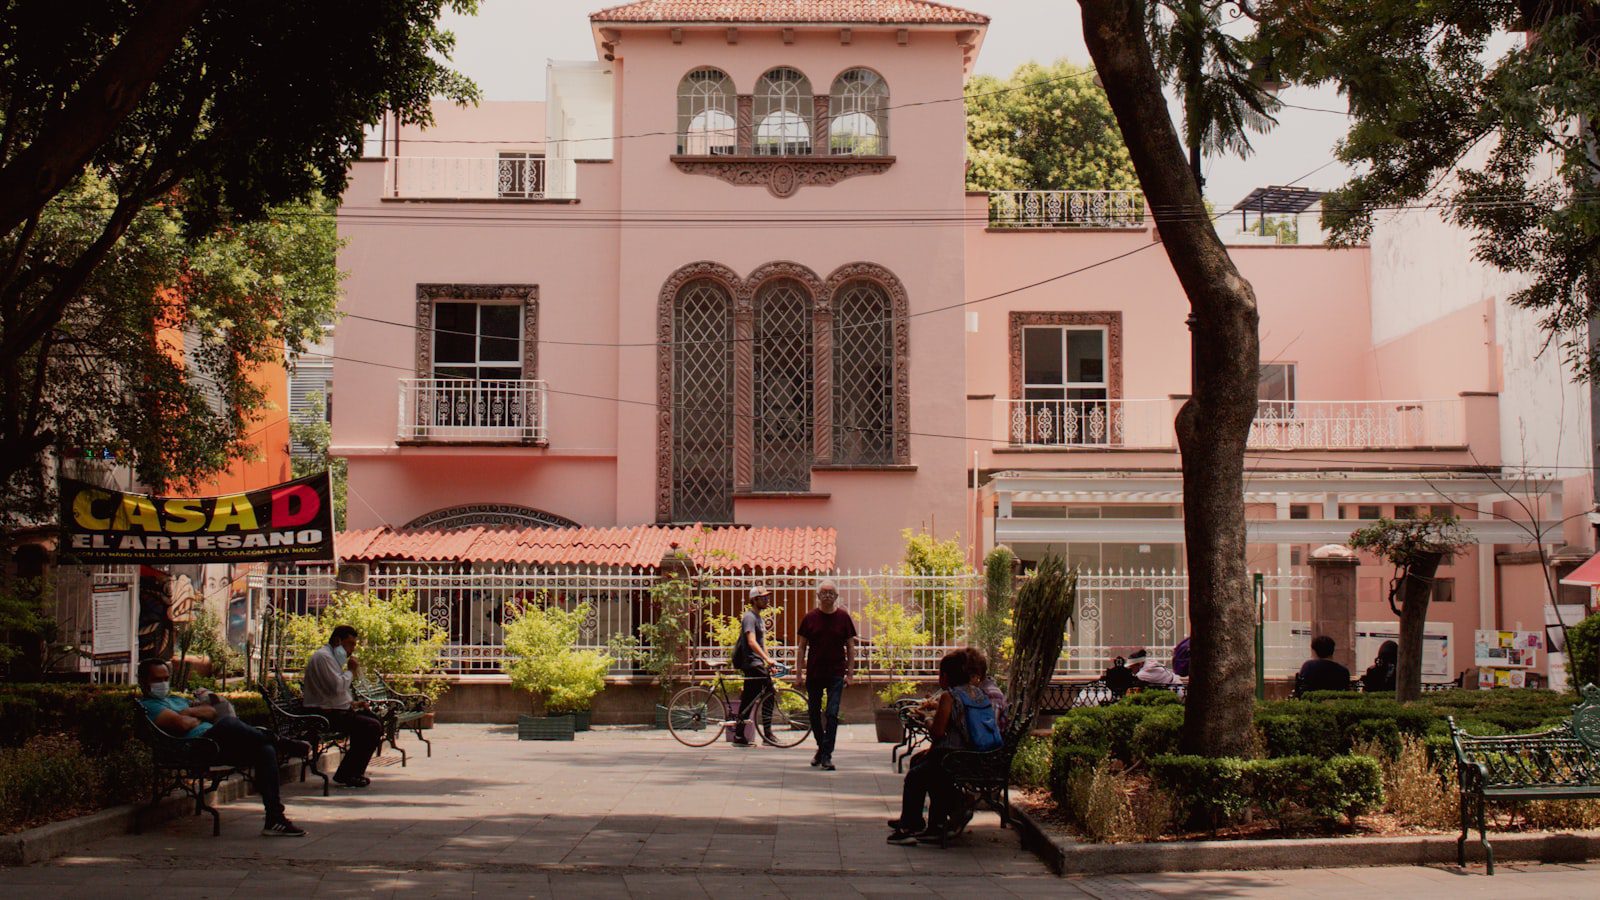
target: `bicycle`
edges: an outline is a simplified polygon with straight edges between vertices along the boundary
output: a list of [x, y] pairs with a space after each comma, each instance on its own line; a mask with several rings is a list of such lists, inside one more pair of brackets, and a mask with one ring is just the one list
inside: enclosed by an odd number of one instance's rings
[[[710, 685], [696, 685], [682, 689], [671, 698], [668, 705], [668, 725], [673, 737], [687, 747], [706, 747], [715, 741], [737, 721], [727, 713], [730, 706], [730, 693], [724, 673], [719, 672]], [[752, 713], [747, 719], [755, 721], [765, 743], [782, 748], [790, 748], [802, 743], [811, 731], [805, 696], [777, 679], [788, 673], [787, 667], [780, 667], [773, 677], [772, 687], [757, 696]]]

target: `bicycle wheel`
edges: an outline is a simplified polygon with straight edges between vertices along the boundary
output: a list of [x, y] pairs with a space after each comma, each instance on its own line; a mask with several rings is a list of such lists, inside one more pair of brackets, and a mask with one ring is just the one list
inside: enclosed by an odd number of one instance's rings
[[802, 743], [811, 733], [807, 702], [804, 694], [781, 683], [774, 683], [771, 728], [762, 735], [763, 739], [774, 746], [788, 748]]
[[723, 724], [727, 719], [726, 709], [720, 697], [708, 687], [693, 686], [682, 689], [670, 700], [668, 710], [668, 725], [673, 737], [686, 746], [695, 747], [705, 747], [717, 740], [723, 732]]

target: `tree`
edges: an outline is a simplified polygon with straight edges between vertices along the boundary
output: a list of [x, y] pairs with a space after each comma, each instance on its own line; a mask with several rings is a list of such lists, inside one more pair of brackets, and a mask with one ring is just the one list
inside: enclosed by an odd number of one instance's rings
[[[318, 200], [274, 206], [262, 219], [216, 229], [205, 237], [189, 237], [181, 202], [148, 206], [130, 218], [113, 254], [86, 274], [40, 342], [19, 358], [0, 361], [0, 442], [9, 448], [0, 465], [0, 524], [43, 515], [51, 490], [45, 450], [61, 458], [113, 458], [128, 464], [152, 489], [188, 485], [225, 469], [232, 460], [253, 453], [253, 439], [269, 416], [278, 415], [254, 375], [258, 366], [282, 364], [284, 346], [298, 346], [320, 334], [333, 314], [338, 295], [337, 238], [331, 203]], [[44, 301], [61, 260], [79, 258], [103, 233], [113, 200], [109, 180], [89, 175], [47, 205], [33, 220], [25, 243], [13, 235], [0, 245], [27, 284], [15, 295], [21, 306]], [[29, 454], [8, 455], [19, 443], [40, 448]]]
[[1192, 388], [1177, 417], [1176, 428], [1182, 462], [1184, 529], [1190, 586], [1189, 611], [1194, 661], [1182, 735], [1184, 752], [1213, 756], [1247, 755], [1252, 740], [1254, 695], [1253, 627], [1255, 614], [1245, 560], [1244, 449], [1255, 413], [1259, 367], [1259, 315], [1252, 288], [1234, 266], [1214, 228], [1166, 105], [1162, 79], [1147, 32], [1147, 3], [1142, 0], [1080, 0], [1086, 42], [1102, 80], [1170, 262], [1190, 302]]
[[[1406, 0], [1277, 0], [1261, 7], [1261, 40], [1284, 77], [1305, 84], [1333, 83], [1348, 101], [1352, 126], [1336, 152], [1360, 174], [1324, 199], [1323, 222], [1334, 239], [1345, 242], [1366, 241], [1383, 209], [1417, 203], [1439, 204], [1444, 218], [1473, 232], [1477, 258], [1500, 270], [1527, 275], [1529, 285], [1507, 298], [1515, 306], [1538, 311], [1551, 339], [1561, 342], [1569, 364], [1585, 378], [1600, 378], [1600, 356], [1587, 333], [1600, 304], [1600, 65], [1600, 4], [1587, 0], [1482, 0], [1478, 2], [1417, 3]], [[1503, 33], [1525, 31], [1537, 36], [1497, 53]], [[1483, 162], [1464, 166], [1463, 159], [1482, 146]]]
[[[127, 271], [128, 256], [144, 260], [144, 273], [178, 269], [177, 259], [149, 259], [122, 245], [127, 234], [144, 231], [146, 248], [166, 231], [197, 241], [238, 231], [274, 206], [342, 193], [348, 165], [361, 154], [364, 127], [391, 112], [399, 122], [427, 124], [435, 94], [462, 102], [476, 100], [476, 88], [444, 64], [454, 40], [436, 24], [444, 7], [470, 13], [476, 0], [381, 0], [357, 5], [300, 0], [255, 5], [181, 0], [161, 4], [119, 0], [85, 5], [26, 0], [0, 10], [0, 250], [0, 491], [15, 497], [20, 481], [37, 483], [46, 452], [84, 446], [56, 427], [61, 397], [80, 390], [150, 394], [152, 410], [134, 410], [143, 421], [173, 409], [172, 378], [152, 389], [128, 372], [103, 373], [101, 348], [87, 347], [83, 319], [100, 320], [128, 336], [149, 312], [156, 293], [107, 293], [86, 304], [106, 281], [105, 268]], [[181, 442], [189, 432], [146, 428], [132, 448], [135, 468], [158, 484], [165, 480], [154, 444]], [[143, 280], [137, 287], [177, 292], [181, 300], [163, 313], [181, 314], [184, 284]], [[221, 343], [234, 350], [263, 335], [246, 328]], [[45, 388], [68, 377], [99, 384], [65, 385], [51, 398]], [[297, 350], [302, 336], [291, 327], [279, 335]], [[232, 332], [238, 320], [220, 317], [217, 331]]]
[[314, 474], [325, 469], [329, 472], [334, 510], [334, 526], [337, 531], [345, 529], [348, 486], [348, 460], [331, 455], [329, 451], [331, 443], [331, 427], [326, 418], [326, 399], [321, 392], [313, 392], [307, 398], [313, 412], [313, 420], [308, 422], [290, 422], [291, 440], [308, 448], [307, 454], [293, 457], [291, 467], [293, 477], [299, 478]]
[[1396, 698], [1401, 701], [1420, 700], [1423, 645], [1427, 611], [1431, 598], [1437, 569], [1446, 555], [1472, 542], [1453, 515], [1399, 521], [1384, 518], [1349, 535], [1348, 545], [1353, 549], [1371, 552], [1394, 566], [1395, 574], [1390, 583], [1388, 597], [1390, 608], [1399, 618], [1399, 649], [1396, 673]]
[[1136, 187], [1136, 177], [1102, 89], [1091, 80], [1092, 71], [1062, 60], [1046, 66], [1031, 61], [1018, 67], [1008, 80], [982, 75], [972, 78], [967, 89], [968, 187], [977, 190], [1122, 190]]

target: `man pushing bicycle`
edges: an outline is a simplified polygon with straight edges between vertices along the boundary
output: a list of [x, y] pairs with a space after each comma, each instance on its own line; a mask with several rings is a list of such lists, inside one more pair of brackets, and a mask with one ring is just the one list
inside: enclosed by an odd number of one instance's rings
[[772, 671], [781, 668], [765, 649], [765, 625], [761, 612], [769, 606], [773, 599], [771, 589], [757, 585], [750, 590], [748, 606], [741, 617], [740, 632], [731, 660], [733, 667], [743, 675], [743, 685], [732, 743], [743, 746], [751, 745], [743, 727], [750, 716], [751, 706], [761, 699], [760, 732], [769, 743], [778, 743], [772, 731], [774, 696], [772, 692]]

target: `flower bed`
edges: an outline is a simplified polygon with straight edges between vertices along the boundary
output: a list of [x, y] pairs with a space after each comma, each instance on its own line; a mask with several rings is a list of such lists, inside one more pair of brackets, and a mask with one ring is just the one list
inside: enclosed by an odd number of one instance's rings
[[[1258, 703], [1254, 722], [1260, 754], [1251, 759], [1186, 757], [1178, 752], [1183, 706], [1168, 692], [1140, 693], [1111, 706], [1074, 709], [1057, 720], [1050, 739], [1047, 790], [1028, 797], [1032, 806], [1082, 839], [1094, 841], [1169, 840], [1190, 838], [1296, 836], [1311, 834], [1387, 834], [1454, 828], [1457, 812], [1454, 758], [1445, 716], [1452, 716], [1472, 734], [1534, 732], [1568, 717], [1575, 698], [1542, 691], [1455, 691], [1432, 694], [1412, 705], [1359, 694], [1319, 693], [1302, 700]], [[1600, 801], [1520, 804], [1500, 811], [1500, 827], [1600, 827]], [[1013, 772], [1019, 786], [1037, 781], [1038, 763], [1029, 766], [1034, 773]]]

